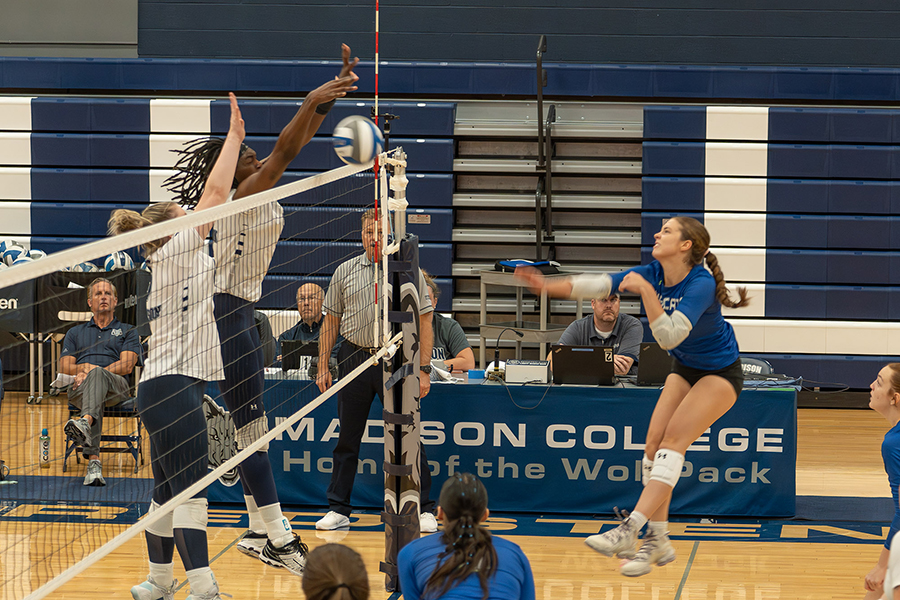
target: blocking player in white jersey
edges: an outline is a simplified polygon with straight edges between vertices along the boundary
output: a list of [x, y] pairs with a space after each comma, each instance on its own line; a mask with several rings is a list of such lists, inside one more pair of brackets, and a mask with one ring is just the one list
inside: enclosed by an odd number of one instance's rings
[[[151, 331], [148, 355], [138, 393], [137, 402], [142, 420], [150, 435], [154, 487], [151, 512], [203, 477], [206, 473], [208, 452], [205, 417], [201, 405], [207, 382], [222, 380], [224, 376], [212, 298], [216, 262], [203, 244], [212, 224], [204, 224], [143, 245], [152, 273], [152, 283], [147, 305]], [[192, 589], [188, 600], [220, 600], [218, 584], [209, 565], [206, 527], [208, 518], [205, 489], [146, 530], [150, 572], [146, 581], [131, 589], [134, 600], [160, 600], [173, 597], [177, 583], [173, 575], [173, 556], [176, 545]], [[245, 130], [235, 96], [230, 93], [231, 121], [229, 130], [195, 211], [223, 204], [228, 196]], [[129, 210], [114, 210], [109, 223], [110, 234], [118, 234], [185, 215], [185, 211], [174, 202], [152, 204], [140, 214]]]
[[[283, 226], [282, 207], [276, 202], [217, 221], [212, 234], [216, 259], [215, 310], [225, 372], [222, 396], [237, 428], [237, 445], [240, 450], [260, 438], [268, 429], [263, 403], [264, 379], [262, 351], [253, 318], [254, 305], [261, 296], [262, 284]], [[250, 147], [242, 146], [229, 202], [272, 188], [306, 143], [312, 138], [336, 100], [357, 89], [354, 84], [358, 77], [352, 72], [359, 59], [350, 60], [350, 47], [342, 45], [343, 66], [338, 77], [309, 92], [294, 117], [282, 131], [271, 154], [261, 162]], [[293, 532], [282, 512], [268, 455], [264, 448], [243, 462], [239, 470], [249, 517], [249, 531], [237, 546], [239, 550], [272, 566], [287, 568], [296, 575], [302, 574], [307, 548]], [[197, 140], [182, 151], [175, 168], [178, 172], [167, 180], [166, 187], [177, 195], [177, 201], [184, 206], [193, 205], [202, 192], [210, 169], [222, 146], [221, 138]]]

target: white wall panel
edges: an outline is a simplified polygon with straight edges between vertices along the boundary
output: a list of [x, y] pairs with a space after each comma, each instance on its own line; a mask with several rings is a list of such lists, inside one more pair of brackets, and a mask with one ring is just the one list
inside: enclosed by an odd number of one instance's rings
[[727, 321], [731, 324], [734, 329], [739, 348], [742, 353], [765, 352], [765, 331], [766, 333], [765, 321], [760, 320], [728, 318]]
[[893, 324], [878, 323], [864, 322], [829, 322], [826, 327], [827, 337], [827, 343], [824, 351], [830, 354], [843, 354], [852, 355], [856, 354], [881, 355], [888, 354], [888, 329], [897, 327]]
[[150, 101], [151, 119], [151, 133], [183, 133], [210, 134], [210, 100], [189, 100], [159, 99]]
[[768, 321], [766, 327], [765, 352], [790, 353], [820, 353], [826, 351], [827, 331], [825, 322], [786, 320], [777, 322]]
[[172, 150], [183, 149], [186, 142], [197, 139], [197, 135], [179, 135], [151, 134], [149, 138], [150, 148], [150, 167], [172, 169], [180, 156]]
[[718, 106], [709, 106], [706, 110], [706, 140], [768, 140], [768, 107]]
[[166, 178], [176, 173], [173, 169], [151, 169], [149, 172], [149, 197], [151, 202], [169, 201], [173, 200], [173, 194], [169, 191], [163, 188], [163, 183]]
[[767, 191], [765, 179], [750, 178], [706, 177], [704, 184], [704, 194], [705, 210], [710, 211], [741, 212], [767, 212]]
[[766, 214], [736, 214], [706, 213], [704, 217], [704, 223], [713, 241], [719, 246], [738, 247], [766, 247]]
[[0, 167], [0, 200], [31, 200], [31, 169], [18, 167]]
[[705, 146], [705, 176], [730, 176], [767, 177], [767, 143], [725, 143], [707, 142]]
[[31, 226], [31, 202], [7, 201], [0, 201], [0, 230], [4, 236], [28, 236], [32, 233]]
[[16, 165], [27, 166], [31, 165], [31, 133], [0, 133], [0, 164], [5, 165]]
[[731, 282], [766, 282], [766, 250], [751, 248], [722, 248], [714, 245], [711, 250], [718, 260], [726, 281]]
[[0, 97], [0, 130], [19, 131], [31, 131], [32, 123], [31, 103], [32, 97]]

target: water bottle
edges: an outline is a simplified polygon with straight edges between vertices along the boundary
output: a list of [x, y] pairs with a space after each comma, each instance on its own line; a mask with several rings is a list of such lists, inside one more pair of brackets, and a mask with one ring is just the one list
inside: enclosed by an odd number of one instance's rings
[[41, 468], [50, 468], [50, 437], [46, 428], [43, 428], [40, 438], [40, 455], [39, 459]]

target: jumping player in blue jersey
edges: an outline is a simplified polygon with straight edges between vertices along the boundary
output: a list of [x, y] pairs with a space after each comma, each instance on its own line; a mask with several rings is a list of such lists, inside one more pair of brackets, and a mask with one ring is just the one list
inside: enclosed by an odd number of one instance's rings
[[[874, 600], [882, 598], [894, 598], [900, 595], [900, 569], [897, 565], [896, 552], [890, 552], [895, 536], [900, 530], [900, 456], [900, 363], [891, 363], [881, 369], [876, 379], [870, 386], [871, 391], [869, 406], [887, 419], [891, 424], [891, 429], [885, 434], [881, 449], [885, 470], [888, 476], [895, 512], [887, 539], [877, 563], [865, 578], [866, 600]], [[889, 570], [889, 555], [892, 563]]]
[[[649, 574], [653, 565], [661, 566], [675, 560], [675, 552], [668, 538], [668, 512], [673, 490], [681, 474], [685, 451], [708, 428], [731, 408], [741, 391], [743, 380], [738, 347], [732, 327], [722, 318], [721, 305], [736, 308], [748, 305], [747, 291], [739, 287], [739, 301], [731, 300], [715, 255], [709, 252], [710, 239], [708, 231], [698, 220], [678, 216], [667, 221], [654, 237], [653, 262], [615, 275], [587, 275], [549, 280], [532, 268], [517, 268], [517, 274], [535, 291], [546, 290], [550, 296], [577, 298], [604, 298], [615, 291], [640, 294], [654, 338], [676, 359], [652, 415], [647, 435], [642, 468], [642, 480], [645, 486], [635, 509], [616, 529], [586, 538], [587, 545], [604, 555], [632, 559], [622, 566], [622, 574], [629, 576]], [[639, 550], [634, 550], [638, 534], [648, 522], [648, 531]]]

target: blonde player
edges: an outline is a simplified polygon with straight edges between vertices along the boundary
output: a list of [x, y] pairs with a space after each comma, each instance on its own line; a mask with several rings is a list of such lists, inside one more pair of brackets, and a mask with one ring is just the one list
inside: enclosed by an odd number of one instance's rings
[[[213, 309], [212, 297], [215, 263], [203, 243], [211, 225], [207, 223], [146, 244], [144, 248], [152, 273], [152, 285], [147, 304], [152, 334], [137, 399], [142, 420], [150, 435], [154, 487], [151, 512], [203, 477], [207, 469], [207, 431], [201, 404], [206, 382], [223, 379], [223, 367]], [[176, 545], [192, 589], [188, 600], [220, 600], [218, 585], [209, 564], [207, 538], [207, 500], [205, 489], [146, 530], [146, 537], [150, 562], [148, 579], [131, 590], [134, 600], [172, 599], [177, 583], [173, 575], [173, 556]], [[196, 208], [202, 210], [223, 204], [228, 196], [244, 132], [243, 121], [234, 95], [230, 93], [231, 109], [230, 129]], [[152, 204], [140, 214], [127, 210], [114, 210], [109, 225], [110, 234], [118, 234], [185, 215], [185, 211], [174, 202]]]

